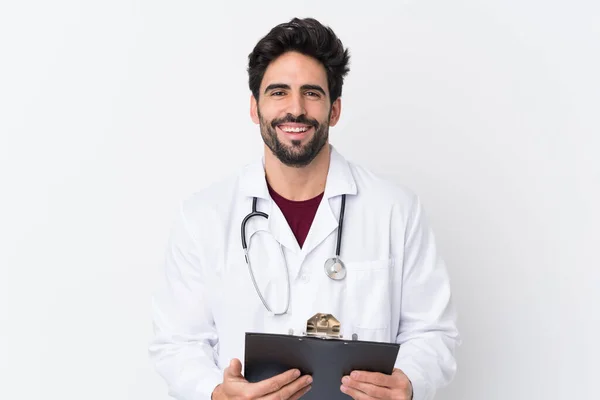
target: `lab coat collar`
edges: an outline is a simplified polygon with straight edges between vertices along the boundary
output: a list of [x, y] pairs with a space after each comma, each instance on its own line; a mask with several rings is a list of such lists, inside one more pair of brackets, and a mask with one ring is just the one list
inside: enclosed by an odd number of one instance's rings
[[357, 187], [348, 162], [331, 144], [330, 146], [330, 163], [324, 196], [324, 198], [330, 199], [331, 198], [342, 194], [353, 195], [357, 195]]
[[[345, 158], [336, 150], [334, 146], [330, 145], [330, 164], [324, 194], [324, 198], [329, 199], [336, 196], [344, 194], [353, 195], [357, 194], [357, 187], [349, 165]], [[241, 191], [243, 196], [254, 197], [269, 200], [271, 199], [269, 193], [265, 177], [264, 162], [264, 155], [260, 161], [255, 162], [246, 166], [242, 172], [241, 181]]]

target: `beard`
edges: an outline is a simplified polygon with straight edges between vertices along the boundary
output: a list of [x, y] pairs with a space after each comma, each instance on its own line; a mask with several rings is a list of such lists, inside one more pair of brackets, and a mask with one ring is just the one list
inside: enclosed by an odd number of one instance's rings
[[[310, 164], [319, 153], [328, 140], [330, 113], [326, 121], [320, 123], [313, 119], [309, 119], [302, 115], [297, 118], [288, 113], [286, 117], [269, 121], [264, 120], [259, 110], [257, 110], [260, 122], [261, 135], [265, 144], [282, 163], [287, 166], [299, 168]], [[276, 127], [284, 123], [300, 123], [308, 125], [314, 129], [314, 133], [309, 142], [303, 145], [300, 140], [292, 140], [291, 145], [287, 145], [280, 141], [277, 135]]]

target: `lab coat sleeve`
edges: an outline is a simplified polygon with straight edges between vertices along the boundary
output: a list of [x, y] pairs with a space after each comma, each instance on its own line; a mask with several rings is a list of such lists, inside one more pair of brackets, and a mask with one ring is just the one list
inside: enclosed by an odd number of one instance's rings
[[401, 344], [395, 367], [400, 369], [407, 375], [413, 386], [413, 400], [431, 400], [438, 389], [446, 385], [453, 379], [456, 372], [455, 349], [461, 343], [456, 324], [456, 314], [452, 301], [449, 278], [446, 267], [437, 251], [433, 233], [428, 225], [419, 199], [415, 196], [407, 222], [404, 235], [404, 250], [402, 260], [401, 276], [402, 288], [399, 329], [396, 341]]
[[181, 207], [169, 239], [164, 264], [164, 274], [159, 281], [159, 287], [153, 297], [152, 306], [154, 335], [149, 347], [150, 358], [160, 376], [165, 380], [170, 395], [177, 400], [199, 400], [210, 399], [212, 391], [222, 380], [222, 371], [217, 367], [214, 347], [217, 343], [217, 336], [207, 296], [208, 279], [201, 262], [203, 258], [196, 239], [191, 236]]

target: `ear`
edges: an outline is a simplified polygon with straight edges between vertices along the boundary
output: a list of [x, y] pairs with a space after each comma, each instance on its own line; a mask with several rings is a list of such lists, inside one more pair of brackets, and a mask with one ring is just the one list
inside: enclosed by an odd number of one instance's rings
[[338, 97], [333, 103], [331, 107], [330, 126], [333, 127], [336, 125], [340, 118], [341, 114], [341, 97]]
[[257, 101], [254, 96], [255, 95], [251, 95], [250, 104], [250, 115], [252, 120], [255, 124], [259, 124], [260, 122], [257, 109], [258, 105], [257, 106]]

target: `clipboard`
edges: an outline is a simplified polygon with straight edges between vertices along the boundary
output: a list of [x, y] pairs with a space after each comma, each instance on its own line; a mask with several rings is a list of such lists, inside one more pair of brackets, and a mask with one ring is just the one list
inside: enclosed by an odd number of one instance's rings
[[338, 336], [311, 334], [307, 336], [299, 336], [288, 334], [273, 334], [253, 332], [247, 332], [245, 336], [244, 377], [250, 382], [258, 382], [272, 377], [293, 368], [299, 369], [302, 375], [310, 374], [313, 378], [312, 389], [301, 398], [306, 399], [349, 399], [340, 389], [342, 377], [354, 370], [360, 370], [392, 374], [400, 344], [357, 340], [359, 339], [346, 340]]

